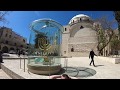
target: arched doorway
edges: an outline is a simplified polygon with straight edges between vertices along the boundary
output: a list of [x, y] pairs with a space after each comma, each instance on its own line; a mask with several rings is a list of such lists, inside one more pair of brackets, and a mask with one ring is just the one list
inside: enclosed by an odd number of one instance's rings
[[8, 53], [8, 47], [6, 46], [5, 45], [2, 49], [3, 54], [4, 53]]

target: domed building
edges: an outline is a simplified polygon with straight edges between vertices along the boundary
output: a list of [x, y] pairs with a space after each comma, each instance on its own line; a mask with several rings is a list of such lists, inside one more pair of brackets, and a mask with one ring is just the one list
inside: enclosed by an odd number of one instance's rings
[[98, 53], [97, 48], [98, 43], [96, 31], [92, 29], [94, 23], [90, 17], [86, 15], [82, 14], [80, 14], [75, 16], [69, 21], [68, 25], [64, 26], [64, 30], [62, 36], [62, 49], [61, 51], [63, 56], [74, 56], [72, 57], [81, 56], [89, 56], [89, 53], [92, 48], [94, 50], [96, 54]]

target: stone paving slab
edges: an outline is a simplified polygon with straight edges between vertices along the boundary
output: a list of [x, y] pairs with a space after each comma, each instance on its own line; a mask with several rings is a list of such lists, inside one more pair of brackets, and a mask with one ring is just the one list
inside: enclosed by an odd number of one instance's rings
[[1, 68], [0, 70], [0, 79], [13, 79], [5, 73]]
[[[120, 64], [115, 64], [102, 60], [101, 60], [97, 57], [95, 57], [95, 63], [97, 67], [91, 66], [89, 66], [90, 60], [88, 57], [71, 57], [73, 58], [69, 58], [68, 61], [68, 67], [87, 67], [95, 70], [96, 72], [97, 73], [93, 76], [81, 78], [82, 79], [120, 79]], [[26, 79], [49, 79], [49, 76], [39, 75], [34, 74], [32, 73], [28, 73], [27, 64], [27, 59], [26, 62], [25, 73], [24, 70], [24, 66], [23, 61], [22, 59], [22, 64], [21, 64], [22, 66], [20, 70], [20, 62], [18, 58], [18, 60], [10, 59], [12, 60], [6, 59], [5, 58], [3, 65], [7, 67], [11, 70], [15, 72], [19, 75], [25, 78]], [[61, 59], [61, 63], [63, 67], [64, 65], [64, 59]]]

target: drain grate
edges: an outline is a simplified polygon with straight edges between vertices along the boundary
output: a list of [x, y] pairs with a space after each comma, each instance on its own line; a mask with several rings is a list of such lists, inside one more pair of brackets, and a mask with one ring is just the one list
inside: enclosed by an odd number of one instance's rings
[[92, 76], [96, 74], [96, 71], [93, 69], [85, 67], [66, 67], [68, 68], [64, 67], [63, 68], [63, 69], [61, 73], [61, 74], [64, 73], [68, 74], [70, 76], [79, 78], [80, 76], [80, 78], [83, 77], [88, 77]]

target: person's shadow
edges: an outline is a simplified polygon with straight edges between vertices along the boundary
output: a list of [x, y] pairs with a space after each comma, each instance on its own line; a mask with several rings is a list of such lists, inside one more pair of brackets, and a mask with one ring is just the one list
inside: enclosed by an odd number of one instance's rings
[[103, 66], [105, 65], [95, 65], [96, 67]]

